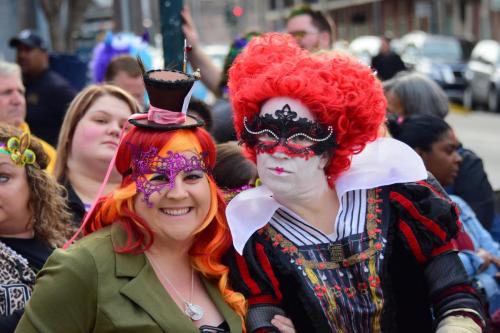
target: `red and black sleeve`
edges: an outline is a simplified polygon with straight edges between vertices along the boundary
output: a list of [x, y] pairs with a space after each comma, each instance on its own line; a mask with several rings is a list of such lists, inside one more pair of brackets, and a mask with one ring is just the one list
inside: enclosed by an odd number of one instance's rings
[[232, 287], [237, 291], [241, 292], [247, 299], [249, 306], [246, 320], [246, 324], [248, 332], [257, 333], [279, 332], [270, 322], [273, 317], [277, 314], [284, 315], [281, 305], [282, 297], [279, 282], [273, 269], [270, 258], [265, 249], [265, 245], [257, 240], [258, 235], [254, 235], [247, 243], [243, 252], [243, 256], [238, 254], [234, 249], [227, 256], [227, 261], [230, 268], [230, 279]]
[[413, 183], [399, 184], [393, 187], [390, 193], [391, 204], [395, 207], [397, 218], [398, 234], [404, 245], [413, 255], [417, 263], [421, 265], [425, 275], [429, 293], [429, 298], [432, 302], [435, 316], [437, 323], [445, 317], [451, 315], [468, 316], [482, 326], [484, 322], [483, 307], [475, 290], [471, 287], [470, 280], [465, 271], [452, 241], [462, 227], [460, 222], [458, 209], [431, 174], [427, 180]]

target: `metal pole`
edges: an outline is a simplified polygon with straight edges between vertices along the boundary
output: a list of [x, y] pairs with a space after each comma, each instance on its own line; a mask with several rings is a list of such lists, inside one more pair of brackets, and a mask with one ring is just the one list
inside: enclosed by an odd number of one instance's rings
[[430, 28], [431, 33], [435, 34], [439, 34], [440, 32], [440, 21], [441, 17], [440, 10], [440, 1], [438, 0], [433, 0], [431, 4], [431, 30]]
[[161, 30], [163, 43], [164, 63], [165, 68], [171, 69], [182, 70], [184, 40], [184, 36], [182, 32], [182, 25], [180, 13], [183, 6], [183, 0], [159, 0], [160, 12]]
[[480, 38], [483, 39], [490, 39], [491, 37], [490, 13], [490, 1], [486, 0], [482, 0], [480, 6], [480, 18], [481, 22], [480, 27]]
[[130, 5], [128, 0], [123, 0], [120, 5], [121, 13], [122, 26], [122, 30], [127, 32], [131, 31], [130, 9], [129, 7]]
[[383, 34], [385, 29], [382, 26], [382, 17], [381, 2], [377, 1], [372, 4], [373, 25], [373, 30], [377, 35], [381, 35]]

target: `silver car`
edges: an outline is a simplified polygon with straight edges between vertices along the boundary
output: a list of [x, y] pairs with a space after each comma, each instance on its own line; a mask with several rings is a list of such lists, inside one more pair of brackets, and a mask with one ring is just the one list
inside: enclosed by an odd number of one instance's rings
[[467, 81], [467, 87], [464, 93], [464, 106], [473, 109], [479, 105], [485, 105], [492, 112], [500, 112], [499, 104], [500, 90], [500, 45], [497, 41], [491, 40], [484, 40], [477, 43], [473, 50], [465, 73], [465, 77]]

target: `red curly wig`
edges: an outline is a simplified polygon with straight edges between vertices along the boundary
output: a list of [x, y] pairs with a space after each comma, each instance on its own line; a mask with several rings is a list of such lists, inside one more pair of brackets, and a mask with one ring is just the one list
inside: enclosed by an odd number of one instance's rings
[[[146, 252], [154, 241], [154, 235], [147, 222], [134, 211], [134, 200], [137, 194], [137, 188], [131, 174], [131, 168], [133, 164], [133, 149], [148, 150], [153, 147], [157, 148], [160, 154], [164, 154], [167, 150], [182, 151], [193, 149], [199, 153], [204, 152], [203, 157], [206, 166], [213, 169], [216, 159], [216, 151], [214, 143], [208, 133], [202, 128], [187, 129], [166, 132], [133, 127], [124, 137], [118, 149], [116, 163], [117, 170], [123, 177], [121, 186], [111, 194], [101, 199], [92, 213], [84, 230], [86, 235], [113, 223], [120, 223], [127, 234], [127, 243], [122, 247], [115, 249], [118, 253], [132, 253], [136, 254]], [[242, 295], [231, 290], [228, 285], [229, 268], [222, 263], [222, 256], [228, 251], [232, 244], [230, 232], [225, 217], [225, 204], [223, 196], [217, 187], [212, 176], [207, 174], [212, 199], [209, 212], [202, 224], [195, 232], [195, 237], [189, 252], [193, 267], [210, 280], [215, 281], [226, 302], [239, 314], [243, 321], [246, 309], [246, 302]]]
[[[331, 158], [325, 169], [331, 187], [339, 175], [349, 168], [352, 155], [361, 151], [367, 143], [376, 139], [379, 128], [384, 121], [386, 104], [382, 86], [370, 69], [347, 55], [329, 53], [313, 54], [300, 48], [291, 35], [276, 33], [269, 33], [252, 39], [244, 51], [238, 56], [229, 72], [229, 85], [230, 99], [233, 107], [235, 128], [239, 138], [244, 129], [243, 122], [244, 117], [251, 119], [259, 113], [264, 102], [274, 97], [288, 97], [300, 100], [307, 107], [320, 123], [333, 126], [337, 145], [331, 153]], [[255, 161], [255, 151], [246, 147], [246, 153]]]

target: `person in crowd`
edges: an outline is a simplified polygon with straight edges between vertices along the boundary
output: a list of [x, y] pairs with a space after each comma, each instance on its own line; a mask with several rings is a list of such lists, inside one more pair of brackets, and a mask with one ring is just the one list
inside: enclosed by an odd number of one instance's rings
[[[73, 215], [73, 221], [74, 225], [80, 225], [83, 217], [95, 199], [99, 188], [105, 176], [110, 162], [119, 144], [119, 135], [124, 125], [131, 114], [140, 112], [139, 106], [132, 96], [120, 88], [110, 85], [90, 85], [75, 97], [66, 114], [61, 129], [57, 151], [58, 157], [54, 173], [57, 180], [67, 188], [69, 205]], [[119, 186], [121, 178], [119, 173], [113, 168], [104, 193], [108, 193]]]
[[214, 178], [217, 184], [223, 191], [226, 202], [228, 202], [236, 195], [242, 191], [252, 188], [254, 186], [258, 176], [255, 164], [246, 158], [243, 154], [242, 147], [233, 141], [217, 144], [217, 158], [213, 173]]
[[230, 46], [229, 51], [225, 59], [223, 69], [218, 68], [206, 53], [199, 47], [199, 38], [195, 24], [190, 14], [188, 6], [182, 10], [183, 26], [183, 31], [188, 41], [191, 46], [191, 50], [188, 54], [189, 60], [193, 68], [199, 68], [201, 72], [201, 82], [218, 98], [211, 109], [213, 118], [213, 124], [211, 132], [217, 143], [221, 143], [236, 140], [236, 136], [233, 125], [233, 120], [231, 106], [228, 99], [227, 79], [228, 75], [228, 71], [237, 55], [241, 52], [251, 39], [260, 34], [257, 32], [249, 32], [235, 39]]
[[213, 118], [211, 109], [209, 105], [202, 101], [194, 98], [191, 98], [188, 108], [188, 114], [196, 117], [204, 122], [204, 128], [210, 133], [212, 129], [213, 125]]
[[474, 279], [476, 287], [485, 297], [488, 304], [489, 312], [496, 325], [500, 324], [499, 318], [493, 318], [494, 313], [500, 314], [500, 288], [498, 279], [500, 278], [500, 256], [499, 243], [494, 240], [492, 236], [481, 224], [468, 204], [458, 196], [454, 195], [450, 195], [451, 200], [456, 203], [460, 211], [460, 216], [464, 229], [457, 241], [457, 246], [461, 251], [459, 255], [466, 270], [468, 275]]
[[[224, 65], [224, 70], [221, 70], [203, 50], [200, 45], [199, 36], [197, 32], [196, 25], [190, 13], [189, 7], [185, 6], [181, 14], [183, 22], [182, 29], [191, 48], [188, 54], [189, 60], [193, 68], [199, 68], [201, 71], [201, 80], [208, 89], [217, 96], [222, 96], [226, 93], [227, 71], [235, 58], [251, 38], [260, 34], [256, 32], [251, 32], [247, 33], [242, 37], [237, 38], [232, 44]], [[334, 22], [322, 12], [311, 9], [311, 7], [306, 5], [295, 7], [287, 18], [286, 31], [295, 37], [298, 43], [304, 48], [311, 51], [330, 50], [334, 39]]]
[[290, 35], [271, 33], [252, 40], [235, 61], [229, 73], [229, 90], [234, 112], [236, 130], [247, 152], [256, 163], [262, 185], [239, 194], [229, 202], [226, 213], [236, 252], [227, 255], [233, 286], [248, 298], [249, 307], [246, 324], [248, 332], [275, 332], [275, 314], [284, 314], [290, 318], [298, 332], [481, 332], [484, 322], [481, 302], [471, 285], [451, 241], [461, 227], [456, 211], [434, 178], [428, 175], [420, 157], [409, 146], [390, 138], [378, 138], [378, 131], [385, 118], [386, 104], [381, 84], [368, 67], [345, 55], [312, 54], [298, 46]]
[[239, 37], [233, 41], [225, 58], [222, 71], [222, 76], [218, 84], [218, 96], [225, 98], [228, 98], [228, 73], [235, 59], [243, 50], [251, 39], [255, 37], [260, 35], [260, 33], [255, 31], [251, 31], [246, 33], [241, 37]]
[[9, 44], [11, 47], [16, 48], [16, 60], [22, 70], [27, 106], [27, 111], [26, 120], [34, 134], [47, 142], [53, 146], [56, 146], [58, 135], [67, 107], [73, 99], [76, 93], [73, 87], [61, 76], [49, 68], [49, 56], [45, 42], [40, 36], [29, 30], [23, 30], [16, 36], [10, 39]]
[[[105, 74], [108, 66], [112, 59], [121, 55], [129, 55], [135, 58], [140, 58], [143, 66], [146, 69], [151, 69], [153, 61], [153, 57], [150, 51], [149, 40], [150, 42], [150, 35], [146, 28], [146, 30], [142, 36], [136, 35], [130, 32], [121, 32], [115, 33], [108, 29], [102, 36], [102, 39], [93, 47], [91, 59], [89, 59], [89, 70], [92, 82], [96, 84], [105, 82]], [[133, 65], [130, 61], [130, 65], [133, 66]]]
[[405, 71], [406, 67], [398, 54], [393, 51], [392, 50], [390, 45], [391, 39], [387, 34], [380, 37], [381, 42], [380, 47], [378, 54], [371, 59], [371, 65], [372, 69], [376, 71], [376, 73], [380, 80], [385, 81], [390, 79], [395, 76], [398, 72]]
[[22, 314], [26, 303], [31, 294], [35, 281], [35, 275], [39, 271], [54, 248], [62, 245], [70, 234], [69, 221], [69, 216], [63, 195], [64, 189], [44, 170], [47, 166], [48, 158], [40, 142], [26, 133], [5, 123], [0, 123], [0, 332], [5, 333], [13, 332]]
[[393, 138], [403, 142], [415, 150], [422, 159], [426, 168], [437, 180], [444, 187], [451, 185], [457, 176], [462, 161], [462, 157], [458, 152], [460, 145], [451, 127], [441, 118], [427, 114], [415, 114], [400, 120], [393, 118], [389, 118], [388, 123], [389, 132]]
[[388, 112], [404, 117], [416, 114], [429, 114], [444, 118], [449, 114], [449, 105], [448, 98], [445, 93], [436, 82], [419, 73], [402, 73], [391, 80], [384, 82], [386, 88], [387, 108]]
[[[0, 60], [0, 122], [5, 123], [18, 128], [25, 132], [30, 133], [30, 129], [28, 125], [25, 121], [26, 113], [26, 106], [25, 91], [22, 79], [20, 67], [16, 64], [3, 61]], [[38, 139], [42, 145], [45, 153], [48, 155], [49, 161], [47, 165], [47, 170], [50, 174], [54, 169], [56, 158], [56, 150], [48, 143], [40, 139]]]
[[[419, 74], [413, 73], [398, 75], [394, 79], [387, 81], [391, 88], [387, 90], [386, 94], [388, 105], [388, 111], [397, 115], [402, 118], [416, 114], [431, 114], [444, 119], [449, 111], [449, 105], [447, 96], [441, 88], [433, 81]], [[461, 146], [459, 150], [462, 160], [459, 171], [454, 183], [446, 187], [448, 193], [457, 195], [467, 202], [474, 211], [483, 226], [488, 230], [492, 230], [492, 224], [495, 216], [494, 197], [494, 193], [484, 168], [482, 160], [472, 151]]]
[[[457, 176], [462, 158], [458, 152], [459, 144], [451, 127], [442, 118], [423, 114], [406, 117], [401, 123], [393, 119], [389, 121], [390, 132], [393, 137], [407, 144], [421, 156], [428, 171], [432, 173], [443, 187], [453, 183]], [[464, 227], [465, 234], [459, 234], [458, 241], [458, 247], [461, 251], [459, 255], [469, 276], [474, 277], [479, 287], [486, 295], [490, 305], [490, 312], [493, 313], [500, 305], [500, 288], [496, 280], [499, 275], [500, 255], [499, 244], [493, 240], [489, 232], [484, 229], [467, 203], [457, 196], [451, 194], [450, 199], [456, 203], [460, 211], [460, 219]]]
[[223, 68], [218, 67], [208, 54], [203, 51], [200, 45], [199, 37], [195, 23], [190, 13], [189, 7], [185, 6], [181, 13], [183, 24], [182, 26], [183, 32], [190, 46], [190, 50], [188, 53], [188, 59], [192, 67], [196, 69], [200, 68], [202, 83], [217, 97], [227, 97], [227, 72], [235, 58], [247, 44], [249, 39], [258, 34], [257, 32], [250, 32], [246, 33], [241, 37], [235, 39], [230, 46], [229, 51], [224, 61]]
[[301, 5], [292, 10], [286, 21], [286, 32], [294, 36], [301, 47], [312, 52], [323, 50], [330, 50], [334, 39], [334, 34], [333, 29], [334, 25], [330, 18], [320, 11], [313, 10], [309, 5]]
[[141, 69], [136, 59], [130, 55], [122, 55], [124, 54], [113, 57], [107, 66], [105, 73], [104, 79], [106, 83], [118, 86], [133, 96], [141, 107], [143, 110], [145, 107], [145, 88]]
[[238, 38], [231, 44], [230, 49], [225, 59], [221, 78], [218, 85], [218, 98], [212, 107], [213, 120], [212, 134], [217, 143], [223, 143], [236, 140], [236, 135], [233, 124], [233, 115], [229, 97], [227, 84], [228, 78], [228, 72], [234, 60], [243, 50], [251, 39], [261, 34], [257, 32], [249, 32], [242, 37]]
[[16, 331], [26, 333], [95, 332], [242, 332], [245, 301], [242, 295], [231, 290], [228, 283], [228, 267], [221, 262], [221, 256], [231, 247], [230, 234], [224, 216], [224, 202], [210, 173], [215, 163], [215, 146], [207, 131], [201, 128], [202, 122], [185, 114], [187, 107], [185, 98], [195, 81], [195, 76], [173, 71], [155, 70], [147, 73], [144, 80], [151, 104], [148, 114], [133, 115], [130, 120], [134, 126], [126, 133], [118, 149], [115, 166], [122, 178], [121, 185], [108, 196], [102, 197], [83, 228], [88, 235], [64, 251], [56, 250], [38, 276], [34, 292]]
[[182, 21], [182, 29], [185, 37], [190, 47], [190, 51], [188, 53], [188, 59], [191, 65], [195, 69], [200, 69], [201, 73], [201, 81], [214, 95], [218, 96], [220, 95], [219, 84], [223, 76], [222, 69], [216, 65], [209, 55], [205, 53], [201, 47], [201, 45], [195, 22], [192, 17], [188, 6], [185, 5], [181, 13]]

